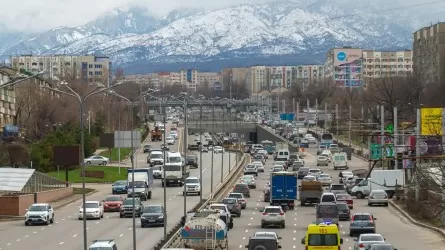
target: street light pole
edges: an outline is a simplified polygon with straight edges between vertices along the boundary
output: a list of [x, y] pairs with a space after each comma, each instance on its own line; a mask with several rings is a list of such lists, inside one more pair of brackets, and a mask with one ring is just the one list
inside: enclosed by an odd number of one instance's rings
[[75, 98], [78, 102], [80, 111], [80, 137], [81, 135], [80, 142], [80, 159], [82, 175], [82, 202], [83, 224], [83, 240], [84, 250], [88, 250], [87, 228], [86, 215], [86, 209], [85, 202], [86, 204], [85, 183], [85, 174], [84, 151], [84, 116], [83, 118], [84, 110], [84, 103], [89, 97], [111, 89], [121, 84], [119, 83], [107, 88], [102, 88], [98, 87], [92, 90], [85, 95], [81, 96], [66, 84], [68, 83], [62, 81], [61, 85], [65, 85], [70, 92], [63, 91], [58, 89], [54, 89], [49, 87], [45, 87], [55, 92], [60, 94], [64, 94]]
[[[212, 143], [211, 161], [211, 197], [213, 200], [213, 189], [214, 183], [213, 185], [214, 173], [214, 151], [215, 143]], [[213, 113], [212, 120], [212, 134], [216, 133], [215, 132], [215, 113], [214, 106], [212, 103], [212, 115]], [[213, 139], [212, 140], [213, 142]]]
[[203, 186], [202, 179], [203, 170], [202, 153], [203, 149], [202, 132], [203, 134], [202, 127], [202, 103], [200, 103], [200, 140], [201, 144], [200, 157], [200, 175], [199, 179], [200, 183], [200, 202], [202, 202], [202, 190]]

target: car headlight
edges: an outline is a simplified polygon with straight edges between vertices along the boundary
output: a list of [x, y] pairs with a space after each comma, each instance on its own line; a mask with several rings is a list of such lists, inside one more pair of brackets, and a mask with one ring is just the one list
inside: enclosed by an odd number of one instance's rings
[[157, 218], [159, 219], [163, 219], [164, 217], [164, 215], [161, 215]]

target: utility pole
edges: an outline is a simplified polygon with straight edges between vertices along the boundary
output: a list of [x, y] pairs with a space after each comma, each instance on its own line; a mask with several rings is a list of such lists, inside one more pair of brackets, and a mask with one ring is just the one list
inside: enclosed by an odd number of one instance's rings
[[292, 98], [292, 108], [294, 115], [295, 113], [295, 98]]
[[336, 104], [336, 112], [335, 116], [336, 120], [336, 134], [337, 144], [339, 140], [339, 115], [338, 104]]
[[[416, 111], [416, 168], [419, 169], [420, 169], [421, 162], [420, 155], [421, 157], [420, 146], [420, 142], [421, 122], [421, 110], [418, 108]], [[420, 192], [418, 183], [415, 183], [415, 197], [416, 201], [419, 201], [419, 196], [420, 196], [419, 192]], [[413, 173], [411, 172], [410, 172], [411, 174]]]
[[380, 106], [381, 110], [381, 138], [380, 140], [381, 146], [382, 168], [383, 170], [384, 166], [384, 158], [385, 149], [384, 151], [385, 142], [384, 133], [385, 129], [384, 128], [384, 122], [385, 109], [384, 105], [382, 105]]
[[393, 144], [393, 150], [395, 166], [394, 169], [398, 169], [398, 156], [397, 152], [398, 144], [398, 117], [397, 113], [398, 111], [397, 107], [394, 107], [393, 110], [394, 115], [393, 120], [394, 118], [393, 125], [393, 137], [394, 135]]
[[316, 130], [319, 126], [319, 119], [318, 104], [318, 99], [317, 97], [315, 101], [316, 117]]
[[326, 131], [327, 127], [328, 118], [327, 111], [327, 104], [325, 101], [324, 106], [324, 128]]
[[297, 102], [296, 117], [297, 122], [299, 122], [300, 118], [300, 114], [299, 116], [300, 112], [299, 102]]
[[350, 148], [352, 146], [351, 139], [352, 123], [352, 107], [353, 106], [349, 105], [349, 118], [348, 133], [348, 142]]

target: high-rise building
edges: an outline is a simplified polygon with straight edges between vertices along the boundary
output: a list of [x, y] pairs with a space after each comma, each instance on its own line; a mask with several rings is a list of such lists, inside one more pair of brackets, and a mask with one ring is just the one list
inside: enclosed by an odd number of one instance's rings
[[327, 58], [325, 66], [325, 74], [328, 79], [334, 82], [337, 86], [342, 87], [359, 87], [363, 86], [362, 71], [363, 73], [363, 50], [358, 48], [345, 47], [341, 48], [335, 48], [328, 51]]
[[109, 57], [88, 55], [88, 56], [56, 55], [23, 55], [21, 56], [12, 56], [10, 60], [12, 68], [17, 69], [25, 69], [32, 72], [46, 71], [46, 73], [51, 79], [56, 80], [67, 79], [68, 81], [74, 79], [79, 80], [85, 83], [101, 83], [105, 85], [109, 85], [111, 74], [110, 75], [111, 63]]
[[406, 76], [412, 73], [412, 50], [390, 51], [383, 51], [363, 50], [363, 76], [365, 81], [370, 78], [391, 77], [402, 76]]
[[445, 22], [441, 22], [421, 29], [413, 33], [413, 67], [415, 76], [422, 82], [426, 84], [433, 83], [445, 84]]
[[221, 81], [221, 74], [218, 72], [199, 72], [198, 70], [188, 69], [184, 70], [184, 69], [180, 71], [180, 83], [182, 86], [186, 86], [188, 90], [195, 91], [199, 88], [205, 86], [209, 87], [213, 86], [214, 83], [217, 82]]
[[249, 70], [250, 69], [246, 67], [244, 68], [224, 68], [221, 73], [221, 83], [224, 89], [231, 86], [235, 88], [233, 89], [240, 89], [234, 86], [239, 85], [245, 87], [246, 83], [246, 77]]

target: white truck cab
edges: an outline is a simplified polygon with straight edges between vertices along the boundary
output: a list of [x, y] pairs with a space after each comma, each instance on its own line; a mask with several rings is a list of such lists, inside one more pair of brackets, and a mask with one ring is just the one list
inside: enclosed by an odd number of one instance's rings
[[334, 170], [341, 169], [349, 169], [347, 157], [347, 154], [345, 153], [334, 153], [332, 157], [332, 159]]

